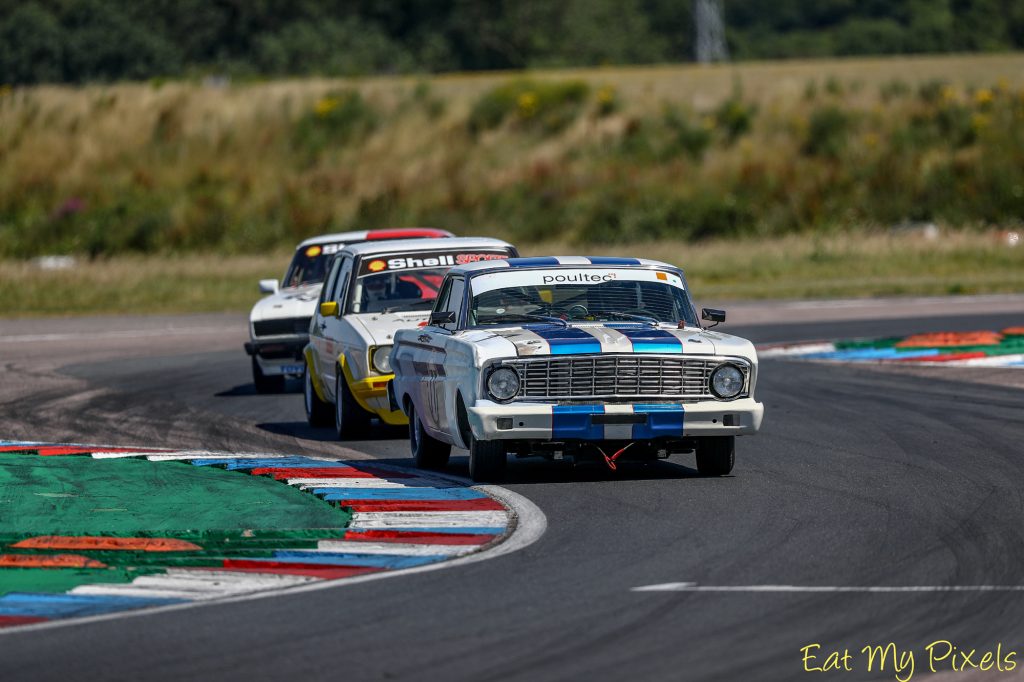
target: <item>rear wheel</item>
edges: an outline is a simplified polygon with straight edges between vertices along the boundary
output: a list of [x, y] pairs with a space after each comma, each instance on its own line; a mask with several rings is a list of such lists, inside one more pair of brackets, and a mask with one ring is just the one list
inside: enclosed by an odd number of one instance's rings
[[264, 374], [256, 358], [254, 356], [251, 361], [253, 381], [255, 388], [258, 393], [279, 393], [284, 390], [285, 378], [283, 375], [268, 375]]
[[735, 436], [723, 436], [721, 437], [707, 437], [699, 439], [696, 448], [696, 464], [700, 474], [710, 476], [721, 476], [729, 474], [733, 470], [735, 451]]
[[504, 442], [499, 440], [491, 441], [478, 441], [471, 433], [470, 440], [469, 474], [472, 480], [478, 482], [500, 482], [504, 477], [507, 461], [506, 450]]
[[342, 440], [350, 440], [365, 437], [369, 430], [371, 415], [356, 402], [350, 390], [340, 367], [336, 368], [335, 393], [335, 408], [334, 412], [335, 422], [338, 438]]
[[307, 419], [310, 426], [317, 427], [329, 426], [332, 424], [333, 414], [330, 404], [322, 401], [316, 392], [313, 385], [309, 366], [306, 364], [304, 374], [304, 400]]
[[451, 445], [440, 441], [427, 434], [415, 410], [414, 406], [410, 400], [408, 411], [410, 448], [418, 468], [440, 470], [446, 467], [450, 457]]

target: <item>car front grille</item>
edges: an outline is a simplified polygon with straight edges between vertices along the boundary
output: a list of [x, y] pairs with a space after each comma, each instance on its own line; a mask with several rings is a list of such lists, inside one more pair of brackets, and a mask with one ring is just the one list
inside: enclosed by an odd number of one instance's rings
[[[521, 377], [521, 388], [517, 400], [569, 400], [635, 398], [715, 399], [708, 387], [710, 375], [714, 368], [730, 359], [724, 358], [636, 355], [608, 355], [562, 357], [545, 357], [503, 361], [502, 366], [515, 368]], [[745, 362], [731, 361], [744, 372], [745, 385], [749, 378], [749, 368]]]
[[307, 335], [309, 330], [311, 319], [309, 316], [302, 318], [288, 318], [257, 321], [253, 323], [253, 329], [255, 336], [302, 335]]

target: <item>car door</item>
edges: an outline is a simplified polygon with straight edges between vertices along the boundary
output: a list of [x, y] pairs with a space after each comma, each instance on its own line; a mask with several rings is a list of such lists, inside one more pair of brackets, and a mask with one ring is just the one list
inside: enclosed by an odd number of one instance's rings
[[465, 278], [461, 276], [453, 276], [448, 279], [446, 296], [443, 306], [438, 309], [442, 312], [454, 313], [455, 321], [431, 326], [430, 342], [431, 352], [428, 362], [429, 372], [427, 387], [429, 394], [429, 407], [430, 429], [447, 434], [449, 419], [446, 397], [449, 371], [453, 368], [447, 367], [449, 347], [452, 342], [452, 335], [459, 326], [459, 317], [461, 313], [465, 290]]
[[325, 325], [320, 310], [320, 303], [332, 300], [331, 295], [338, 273], [340, 262], [335, 261], [329, 271], [320, 294], [318, 302], [312, 316], [309, 331], [309, 343], [311, 348], [312, 364], [309, 370], [319, 377], [322, 375], [322, 361], [324, 341], [323, 333]]
[[338, 303], [338, 314], [325, 317], [321, 316], [318, 321], [321, 338], [318, 359], [320, 366], [320, 374], [327, 394], [334, 399], [336, 366], [338, 357], [341, 353], [345, 324], [341, 316], [344, 311], [345, 296], [351, 279], [353, 258], [346, 253], [338, 259], [336, 266], [336, 277], [325, 300]]

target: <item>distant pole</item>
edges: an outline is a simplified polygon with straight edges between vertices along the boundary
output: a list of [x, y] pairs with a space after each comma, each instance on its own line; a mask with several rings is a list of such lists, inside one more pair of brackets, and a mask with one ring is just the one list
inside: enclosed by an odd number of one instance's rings
[[728, 61], [729, 57], [725, 39], [724, 22], [722, 18], [721, 0], [694, 0], [694, 14], [696, 33], [696, 60], [701, 63], [709, 63], [719, 61]]

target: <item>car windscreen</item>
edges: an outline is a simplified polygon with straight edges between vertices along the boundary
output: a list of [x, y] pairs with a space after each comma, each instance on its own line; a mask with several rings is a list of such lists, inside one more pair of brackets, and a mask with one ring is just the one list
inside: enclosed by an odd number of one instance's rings
[[294, 287], [304, 285], [322, 283], [327, 275], [331, 263], [335, 254], [347, 245], [344, 243], [329, 243], [303, 247], [297, 250], [283, 280], [282, 287]]
[[541, 322], [555, 318], [568, 321], [612, 323], [632, 322], [677, 324], [682, 321], [688, 326], [697, 326], [696, 317], [681, 278], [677, 273], [637, 269], [571, 269], [508, 271], [482, 274], [472, 278], [472, 294], [468, 322], [472, 326]]
[[346, 309], [347, 313], [393, 312], [419, 310], [428, 311], [432, 308], [445, 274], [452, 266], [485, 260], [497, 260], [510, 258], [508, 251], [483, 250], [447, 251], [435, 252], [418, 252], [365, 256], [360, 261], [355, 280], [355, 286], [350, 287]]

